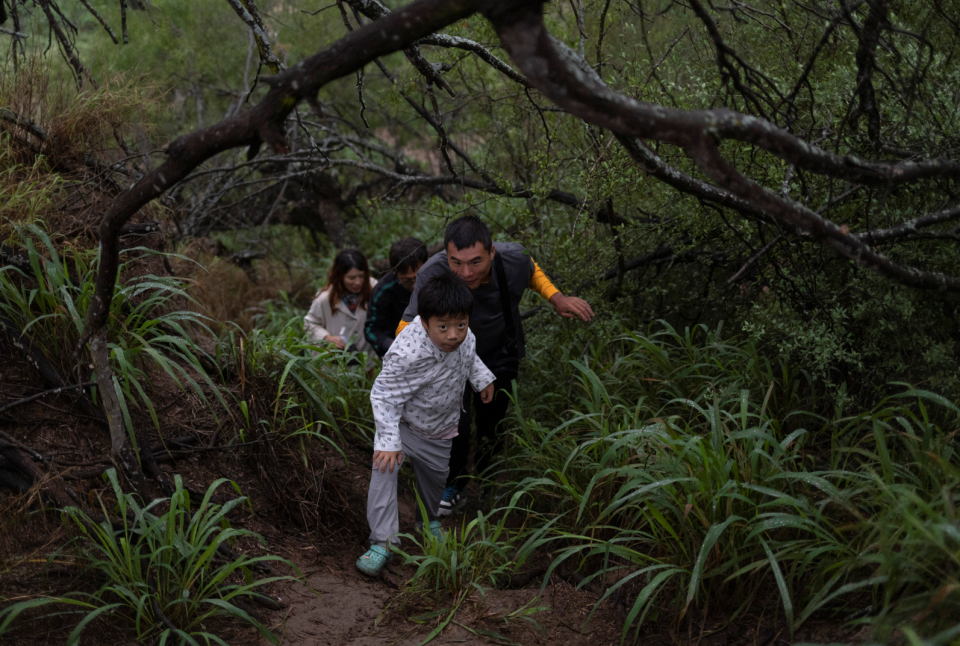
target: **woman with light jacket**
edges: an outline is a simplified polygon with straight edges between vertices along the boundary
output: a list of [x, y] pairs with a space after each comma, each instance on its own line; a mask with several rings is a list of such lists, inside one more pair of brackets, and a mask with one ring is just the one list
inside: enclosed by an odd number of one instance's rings
[[340, 349], [368, 353], [367, 370], [373, 369], [373, 349], [365, 339], [364, 330], [371, 291], [376, 282], [371, 276], [367, 258], [357, 249], [345, 249], [337, 254], [329, 271], [326, 285], [316, 296], [304, 321], [304, 326], [309, 341], [318, 345], [328, 343]]

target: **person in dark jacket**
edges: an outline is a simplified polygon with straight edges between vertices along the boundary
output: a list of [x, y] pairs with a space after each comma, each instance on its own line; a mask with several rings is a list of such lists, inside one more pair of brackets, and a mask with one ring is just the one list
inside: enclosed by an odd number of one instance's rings
[[372, 293], [364, 332], [366, 338], [381, 358], [386, 354], [397, 334], [397, 328], [408, 305], [416, 282], [417, 273], [428, 258], [426, 246], [418, 238], [408, 237], [395, 242], [391, 247], [389, 257], [391, 270], [380, 279]]
[[[476, 411], [477, 447], [474, 472], [481, 475], [501, 449], [503, 438], [500, 426], [506, 415], [511, 384], [517, 377], [520, 361], [525, 354], [524, 337], [518, 304], [527, 288], [539, 294], [552, 305], [560, 316], [588, 321], [593, 318], [593, 310], [585, 300], [562, 294], [551, 282], [523, 245], [511, 242], [493, 242], [491, 233], [485, 223], [476, 216], [466, 215], [452, 221], [445, 231], [444, 250], [431, 257], [422, 268], [397, 333], [418, 315], [418, 294], [424, 283], [435, 276], [450, 272], [463, 279], [473, 294], [475, 306], [470, 319], [470, 328], [477, 340], [477, 355], [496, 376], [494, 399], [488, 403], [479, 401], [471, 391], [465, 392], [457, 436], [453, 440], [447, 486], [437, 512], [439, 516], [449, 516], [463, 503], [471, 436], [471, 405]], [[507, 329], [507, 320], [512, 321], [512, 332]], [[500, 271], [505, 283], [501, 290]], [[505, 302], [510, 309], [507, 315], [504, 311]]]

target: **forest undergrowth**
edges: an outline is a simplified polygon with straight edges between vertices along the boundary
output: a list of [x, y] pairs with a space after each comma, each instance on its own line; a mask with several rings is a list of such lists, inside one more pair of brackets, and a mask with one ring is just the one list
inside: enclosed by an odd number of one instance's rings
[[[259, 621], [260, 612], [280, 610], [270, 591], [284, 578], [273, 567], [295, 574], [294, 564], [266, 556], [262, 536], [229, 526], [249, 505], [246, 495], [225, 499], [221, 480], [188, 486], [178, 475], [192, 457], [219, 454], [252, 474], [243, 491], [256, 490], [276, 514], [306, 532], [330, 535], [350, 514], [325, 501], [328, 497], [344, 504], [354, 496], [324, 469], [324, 450], [339, 449], [348, 433], [365, 433], [364, 421], [352, 413], [369, 382], [365, 375], [353, 380], [337, 357], [304, 346], [301, 333], [248, 334], [201, 302], [203, 282], [190, 277], [205, 270], [186, 255], [164, 252], [165, 205], [144, 209], [125, 235], [120, 284], [110, 306], [109, 356], [124, 429], [154, 487], [143, 492], [110, 471], [110, 440], [88, 349], [77, 350], [99, 263], [95, 228], [105, 204], [121, 191], [118, 178], [139, 176], [141, 160], [120, 150], [134, 111], [150, 108], [144, 92], [128, 83], [105, 83], [99, 91], [76, 94], [38, 66], [0, 81], [0, 176], [0, 361], [5, 392], [0, 407], [0, 486], [12, 494], [0, 512], [0, 633], [14, 637], [38, 626], [66, 625], [63, 639], [74, 644], [101, 630], [117, 630], [149, 643], [221, 643], [228, 623], [252, 625], [274, 644], [278, 638]], [[70, 579], [72, 589], [47, 585], [49, 569], [65, 568], [84, 576]], [[55, 416], [39, 417], [29, 408], [54, 403]], [[33, 531], [49, 534], [38, 549], [28, 541]], [[175, 463], [169, 472], [158, 464]]]
[[[515, 409], [514, 448], [501, 467], [517, 505], [535, 517], [534, 527], [550, 527], [537, 540], [552, 550], [551, 569], [569, 561], [604, 588], [603, 599], [623, 594], [628, 611], [623, 634], [660, 615], [679, 621], [700, 607], [727, 613], [732, 619], [756, 604], [776, 599], [776, 611], [790, 634], [818, 612], [874, 626], [877, 640], [887, 641], [897, 628], [906, 636], [936, 635], [932, 643], [950, 643], [958, 634], [958, 537], [954, 501], [960, 484], [954, 439], [960, 408], [940, 395], [903, 384], [889, 384], [890, 396], [863, 410], [819, 412], [838, 400], [821, 394], [804, 369], [764, 357], [750, 344], [701, 327], [678, 331], [662, 323], [643, 333], [629, 333], [601, 349], [568, 360], [562, 392], [541, 391], [537, 404]], [[517, 556], [528, 559], [530, 545]]]
[[[52, 451], [41, 433], [29, 432], [19, 438], [0, 430], [0, 483], [22, 494], [22, 502], [4, 522], [6, 532], [37, 510], [61, 515], [70, 540], [40, 561], [47, 564], [66, 563], [88, 570], [80, 589], [62, 596], [29, 596], [0, 603], [0, 634], [64, 614], [78, 621], [66, 642], [74, 645], [100, 621], [114, 628], [126, 626], [142, 641], [226, 643], [206, 627], [217, 617], [250, 624], [275, 644], [278, 638], [258, 620], [249, 603], [278, 611], [278, 604], [258, 589], [289, 578], [276, 573], [266, 556], [239, 556], [235, 550], [243, 543], [257, 552], [266, 547], [262, 537], [252, 531], [231, 529], [229, 519], [248, 498], [223, 499], [216, 481], [206, 491], [186, 488], [179, 475], [162, 472], [157, 463], [208, 450], [222, 451], [251, 466], [274, 510], [308, 532], [331, 533], [330, 526], [344, 522], [344, 514], [326, 499], [345, 501], [353, 495], [324, 473], [322, 451], [330, 447], [342, 454], [341, 446], [349, 437], [358, 442], [371, 438], [363, 410], [370, 378], [347, 371], [344, 358], [303, 343], [301, 329], [241, 331], [237, 326], [218, 322], [216, 334], [191, 293], [191, 281], [146, 272], [175, 257], [148, 247], [127, 248], [123, 284], [116, 290], [111, 308], [110, 356], [125, 427], [132, 444], [140, 449], [144, 471], [157, 481], [159, 497], [149, 499], [119, 481], [108, 460], [94, 460], [78, 473], [76, 451]], [[44, 396], [73, 393], [72, 415], [95, 422], [87, 446], [107, 440], [92, 364], [71, 358], [93, 293], [98, 254], [62, 236], [50, 236], [37, 224], [13, 227], [0, 275], [0, 319], [4, 334], [52, 388], [19, 401], [3, 401], [1, 413]], [[185, 401], [193, 401], [204, 416], [193, 419], [187, 436], [172, 436], [172, 409]], [[0, 561], [0, 574], [9, 574], [36, 560], [7, 554]], [[280, 558], [283, 567], [296, 570], [295, 565]], [[113, 486], [103, 490], [101, 476]]]
[[948, 644], [958, 639], [960, 542], [954, 501], [960, 486], [955, 438], [960, 408], [940, 395], [903, 384], [890, 384], [891, 395], [866, 410], [817, 412], [833, 398], [811, 396], [816, 389], [803, 370], [765, 358], [750, 344], [701, 327], [680, 332], [662, 323], [560, 363], [519, 392], [510, 433], [511, 447], [484, 490], [493, 511], [465, 521], [457, 536], [423, 544], [424, 556], [409, 555], [424, 588], [456, 595], [471, 585], [496, 586], [531, 568], [547, 582], [553, 572], [574, 570], [581, 586], [598, 588], [601, 603], [612, 602], [624, 608], [623, 639], [637, 636], [646, 623], [693, 621], [705, 612], [718, 613], [729, 621], [762, 607], [791, 635], [814, 615], [871, 627], [876, 642]]
[[[688, 622], [709, 613], [730, 622], [761, 609], [791, 634], [814, 616], [871, 626], [874, 640], [947, 645], [960, 636], [960, 539], [954, 502], [960, 491], [955, 440], [960, 408], [940, 394], [905, 384], [889, 384], [884, 400], [851, 410], [800, 367], [766, 356], [749, 342], [701, 326], [679, 331], [662, 322], [580, 350], [543, 350], [529, 359], [510, 422], [508, 452], [478, 486], [482, 506], [439, 541], [415, 537], [405, 561], [416, 568], [404, 594], [426, 596], [454, 611], [471, 593], [564, 574], [623, 610], [622, 638], [631, 641], [647, 626]], [[218, 439], [241, 450], [250, 443], [268, 443], [272, 450], [258, 452], [263, 474], [294, 471], [295, 478], [273, 483], [273, 501], [308, 528], [336, 522], [335, 497], [316, 472], [316, 448], [371, 444], [370, 378], [346, 366], [346, 358], [304, 343], [300, 310], [284, 299], [263, 304], [251, 333], [226, 324], [215, 335], [201, 314], [170, 307], [190, 301], [189, 285], [175, 278], [141, 275], [124, 282], [115, 296], [112, 357], [132, 439], [145, 422], [162, 435], [156, 392], [150, 388], [151, 375], [164, 374], [182, 391], [203, 399], [220, 426], [233, 429]], [[18, 230], [25, 263], [0, 270], [0, 307], [6, 320], [45, 356], [66, 358], [75, 343], [92, 284], [95, 253], [58, 244], [35, 225]], [[170, 629], [164, 622], [184, 618], [175, 628], [189, 635], [197, 613], [139, 607], [132, 592], [136, 631], [144, 638]], [[91, 556], [91, 521], [83, 522], [82, 499], [64, 507], [64, 521], [88, 530], [75, 533], [74, 556], [113, 581], [118, 570]], [[247, 612], [227, 609], [241, 569], [249, 586], [257, 583], [249, 566], [225, 573], [223, 586], [205, 590], [224, 613], [243, 620]], [[116, 581], [95, 599], [69, 598], [70, 605], [87, 604], [88, 621], [119, 606], [125, 593]], [[33, 617], [45, 605], [33, 600], [0, 609], [0, 630], [11, 628], [22, 611]], [[130, 528], [100, 523], [100, 544], [117, 542]], [[127, 557], [150, 561], [177, 544], [160, 536], [156, 548]], [[122, 492], [98, 512], [125, 518]], [[168, 496], [143, 508], [172, 508], [183, 487], [175, 485]], [[218, 576], [213, 560], [198, 565], [199, 581]], [[150, 567], [139, 567], [141, 592], [155, 586]]]

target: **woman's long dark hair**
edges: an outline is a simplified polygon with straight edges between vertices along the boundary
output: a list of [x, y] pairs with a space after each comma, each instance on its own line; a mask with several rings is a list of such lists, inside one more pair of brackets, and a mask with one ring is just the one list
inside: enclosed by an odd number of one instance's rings
[[364, 278], [361, 290], [358, 296], [358, 306], [366, 309], [371, 294], [370, 271], [367, 259], [358, 249], [344, 249], [337, 254], [328, 273], [327, 283], [323, 290], [330, 289], [330, 299], [331, 311], [335, 313], [345, 293], [344, 282], [345, 275], [352, 269], [358, 269], [363, 272]]

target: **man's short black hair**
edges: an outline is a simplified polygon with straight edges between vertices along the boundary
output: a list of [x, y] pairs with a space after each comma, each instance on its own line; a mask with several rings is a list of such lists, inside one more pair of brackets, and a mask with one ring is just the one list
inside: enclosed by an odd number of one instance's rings
[[444, 239], [444, 248], [447, 248], [452, 241], [458, 251], [470, 247], [480, 242], [485, 250], [489, 251], [493, 243], [491, 232], [487, 226], [479, 217], [472, 215], [466, 215], [452, 221], [446, 228]]
[[460, 278], [451, 272], [444, 272], [428, 280], [419, 290], [417, 308], [422, 321], [427, 322], [432, 318], [440, 316], [471, 316], [474, 305], [473, 296], [467, 284]]
[[421, 240], [413, 237], [407, 237], [396, 242], [391, 246], [389, 256], [390, 267], [396, 272], [407, 271], [416, 269], [427, 261], [428, 257], [426, 246]]

